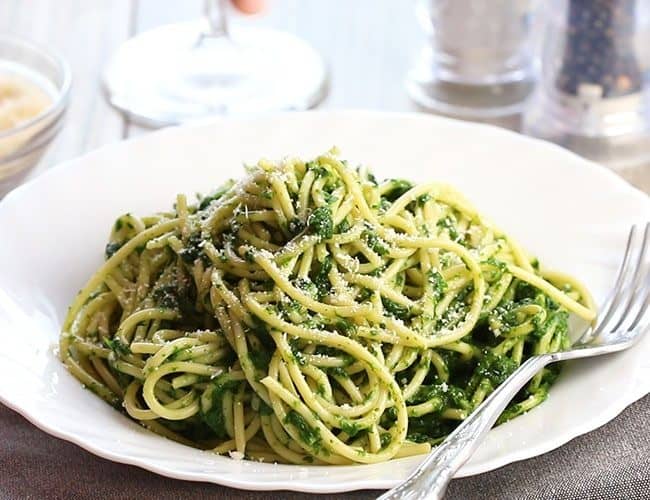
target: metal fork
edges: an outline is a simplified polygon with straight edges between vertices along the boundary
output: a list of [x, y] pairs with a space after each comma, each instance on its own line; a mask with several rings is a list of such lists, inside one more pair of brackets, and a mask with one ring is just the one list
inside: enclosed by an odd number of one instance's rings
[[510, 401], [529, 380], [545, 366], [554, 362], [595, 356], [622, 351], [634, 345], [650, 327], [648, 308], [650, 301], [650, 266], [646, 259], [649, 243], [650, 223], [646, 223], [642, 238], [637, 237], [637, 227], [633, 226], [630, 231], [625, 252], [614, 287], [601, 309], [602, 314], [597, 324], [586, 331], [569, 351], [543, 354], [529, 358], [466, 419], [450, 434], [444, 442], [433, 450], [406, 481], [379, 497], [380, 500], [393, 500], [438, 499], [442, 498], [451, 479], [456, 472], [471, 456]]

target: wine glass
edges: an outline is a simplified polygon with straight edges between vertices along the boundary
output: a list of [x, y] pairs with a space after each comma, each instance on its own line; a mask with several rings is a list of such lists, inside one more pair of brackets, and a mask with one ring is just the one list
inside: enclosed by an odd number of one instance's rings
[[114, 55], [107, 68], [104, 77], [105, 90], [110, 103], [139, 124], [156, 127], [190, 122], [211, 116], [308, 109], [318, 104], [326, 94], [328, 76], [326, 66], [321, 56], [306, 42], [288, 33], [258, 28], [229, 26], [227, 19], [227, 0], [205, 0], [205, 17], [198, 21], [170, 24], [143, 33], [125, 42]]

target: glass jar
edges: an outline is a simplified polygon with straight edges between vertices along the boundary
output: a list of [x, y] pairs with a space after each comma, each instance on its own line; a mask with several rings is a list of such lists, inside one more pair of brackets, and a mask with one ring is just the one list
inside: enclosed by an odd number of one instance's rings
[[546, 15], [545, 41], [542, 59], [542, 79], [524, 119], [524, 133], [553, 141], [589, 158], [611, 166], [620, 171], [634, 183], [649, 183], [650, 179], [644, 181], [635, 169], [650, 170], [650, 0], [550, 0]]
[[429, 42], [422, 52], [416, 65], [407, 78], [407, 89], [412, 98], [423, 107], [446, 114], [468, 118], [493, 118], [518, 112], [535, 85], [535, 29], [534, 18], [537, 2], [533, 0], [421, 0], [418, 5], [419, 16], [429, 36]]

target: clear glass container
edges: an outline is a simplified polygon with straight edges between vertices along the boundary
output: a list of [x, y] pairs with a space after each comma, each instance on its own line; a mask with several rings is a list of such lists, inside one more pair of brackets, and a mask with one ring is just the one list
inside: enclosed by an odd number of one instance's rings
[[650, 0], [550, 0], [546, 15], [545, 41], [542, 62], [542, 79], [525, 115], [523, 128], [525, 133], [555, 142], [572, 150], [581, 155], [612, 167], [640, 187], [650, 190], [650, 176], [647, 172], [650, 168]]
[[536, 32], [534, 23], [537, 0], [420, 0], [418, 6], [419, 16], [429, 36], [429, 42], [420, 55], [415, 66], [407, 78], [407, 90], [416, 103], [428, 109], [445, 114], [467, 118], [488, 119], [518, 113], [534, 88], [536, 72]]
[[104, 86], [110, 103], [138, 123], [154, 127], [191, 122], [217, 115], [229, 115], [279, 111], [302, 110], [316, 106], [326, 96], [328, 79], [327, 67], [319, 53], [305, 41], [288, 33], [246, 26], [231, 26], [228, 22], [228, 0], [204, 0], [205, 10], [204, 19], [191, 22], [170, 24], [139, 34], [122, 45], [111, 59], [104, 75]]
[[45, 48], [18, 37], [3, 35], [0, 39], [0, 78], [7, 75], [20, 77], [36, 85], [51, 97], [51, 103], [39, 114], [11, 128], [0, 131], [0, 198], [23, 181], [28, 174], [38, 162], [62, 128], [69, 99], [71, 84], [71, 71], [66, 61], [50, 48]]

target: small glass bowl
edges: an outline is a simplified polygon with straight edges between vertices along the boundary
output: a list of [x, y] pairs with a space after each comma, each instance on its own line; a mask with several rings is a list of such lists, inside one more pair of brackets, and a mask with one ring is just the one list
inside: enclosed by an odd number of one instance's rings
[[17, 37], [2, 35], [0, 39], [0, 72], [6, 71], [16, 73], [49, 91], [52, 102], [42, 113], [10, 129], [0, 131], [0, 197], [19, 184], [36, 165], [62, 127], [64, 117], [68, 103], [71, 84], [71, 72], [67, 63], [60, 55], [53, 51]]

